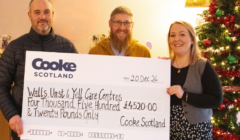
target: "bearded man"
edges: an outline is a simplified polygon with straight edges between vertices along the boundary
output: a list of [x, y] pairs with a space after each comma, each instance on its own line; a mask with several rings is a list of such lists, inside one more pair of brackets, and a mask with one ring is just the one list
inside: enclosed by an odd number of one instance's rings
[[110, 16], [109, 25], [110, 29], [110, 33], [109, 37], [104, 39], [98, 43], [94, 47], [90, 49], [89, 54], [110, 55], [123, 56], [142, 57], [146, 57], [150, 58], [151, 56], [149, 49], [146, 46], [139, 44], [137, 40], [133, 39], [132, 38], [132, 31], [134, 23], [132, 17], [133, 19], [133, 14], [129, 8], [122, 6], [120, 6], [115, 8], [112, 12]]

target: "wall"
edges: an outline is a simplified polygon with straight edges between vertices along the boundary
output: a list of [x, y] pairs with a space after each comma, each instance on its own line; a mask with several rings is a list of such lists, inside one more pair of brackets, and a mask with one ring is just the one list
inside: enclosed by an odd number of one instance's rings
[[[184, 20], [190, 22], [193, 26], [197, 26], [195, 22], [198, 13], [202, 13], [205, 8], [185, 8], [185, 0], [137, 0], [137, 4], [135, 0], [93, 0], [89, 1], [83, 0], [52, 0], [53, 2], [55, 12], [54, 23], [55, 32], [71, 40], [75, 45], [80, 53], [88, 53], [90, 46], [90, 42], [89, 37], [94, 34], [101, 33], [108, 35], [109, 28], [108, 26], [108, 22], [111, 11], [117, 6], [122, 5], [129, 7], [132, 11], [134, 15], [134, 20], [135, 22], [133, 32], [133, 37], [139, 40], [139, 42], [146, 45], [147, 42], [151, 42], [153, 46], [151, 52], [153, 57], [164, 56], [168, 56], [167, 44], [166, 39], [169, 26], [174, 20]], [[0, 35], [5, 34], [11, 35], [13, 39], [17, 38], [23, 34], [29, 32], [30, 26], [30, 22], [27, 15], [29, 0], [14, 0], [8, 1], [4, 0], [0, 0], [1, 4], [0, 5], [1, 12], [0, 13]]]
[[8, 123], [5, 119], [0, 109], [0, 140], [10, 140], [11, 136], [10, 129]]

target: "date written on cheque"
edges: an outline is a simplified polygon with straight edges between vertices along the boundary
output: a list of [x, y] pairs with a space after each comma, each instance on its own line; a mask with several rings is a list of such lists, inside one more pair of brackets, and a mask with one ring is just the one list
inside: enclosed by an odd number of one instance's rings
[[128, 81], [133, 82], [146, 82], [157, 83], [158, 81], [157, 76], [155, 75], [150, 76], [136, 75], [132, 75], [129, 77], [124, 77], [124, 81], [126, 81], [130, 82]]
[[138, 102], [126, 101], [124, 106], [123, 109], [132, 110], [134, 110], [147, 111], [145, 110], [150, 111], [157, 111], [157, 104], [155, 103], [150, 103]]

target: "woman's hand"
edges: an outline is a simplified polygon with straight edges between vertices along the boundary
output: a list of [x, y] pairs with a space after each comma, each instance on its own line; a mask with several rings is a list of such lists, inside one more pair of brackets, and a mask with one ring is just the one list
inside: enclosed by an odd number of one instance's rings
[[183, 89], [182, 88], [180, 85], [174, 85], [168, 88], [167, 89], [167, 93], [170, 95], [174, 95], [174, 94], [180, 99], [181, 99], [184, 93]]

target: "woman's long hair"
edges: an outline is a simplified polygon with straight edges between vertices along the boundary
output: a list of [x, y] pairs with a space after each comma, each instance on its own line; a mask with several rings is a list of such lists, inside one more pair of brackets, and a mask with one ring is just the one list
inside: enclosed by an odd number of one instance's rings
[[172, 49], [171, 49], [169, 41], [170, 37], [170, 33], [171, 27], [175, 24], [180, 24], [184, 26], [189, 32], [192, 40], [193, 42], [192, 46], [191, 44], [190, 57], [190, 64], [195, 64], [196, 61], [200, 58], [201, 58], [201, 54], [200, 49], [199, 49], [197, 44], [195, 31], [191, 24], [187, 22], [183, 21], [175, 21], [175, 22], [171, 24], [169, 29], [168, 36], [168, 44], [169, 54], [171, 61], [172, 64], [174, 61], [175, 55]]

